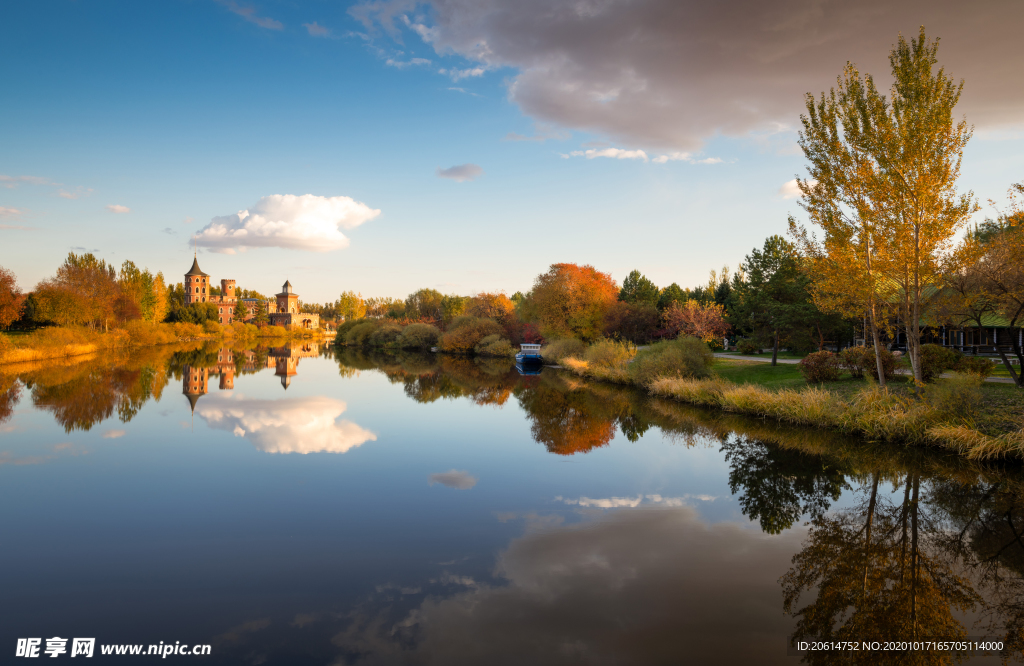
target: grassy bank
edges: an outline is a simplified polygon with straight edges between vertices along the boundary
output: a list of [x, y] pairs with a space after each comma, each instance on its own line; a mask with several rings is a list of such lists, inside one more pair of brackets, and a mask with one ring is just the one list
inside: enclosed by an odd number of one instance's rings
[[564, 369], [581, 377], [636, 386], [655, 396], [736, 413], [772, 419], [789, 424], [828, 429], [877, 441], [942, 447], [972, 459], [1024, 456], [1024, 394], [1010, 385], [983, 384], [978, 376], [964, 375], [939, 380], [919, 391], [907, 378], [901, 378], [884, 389], [844, 373], [837, 381], [809, 386], [796, 365], [772, 365], [739, 359], [712, 359], [691, 344], [673, 348], [674, 342], [640, 352], [619, 344], [617, 354], [610, 353], [616, 343], [603, 342], [557, 359]]
[[157, 324], [135, 321], [106, 332], [82, 327], [51, 327], [14, 335], [0, 334], [0, 364], [24, 363], [65, 358], [93, 354], [184, 342], [229, 339], [239, 340], [272, 338], [276, 340], [301, 339], [314, 339], [321, 336], [320, 331], [298, 328], [290, 330], [275, 326], [257, 327], [251, 324], [221, 325], [210, 321], [203, 325], [184, 323], [163, 323]]

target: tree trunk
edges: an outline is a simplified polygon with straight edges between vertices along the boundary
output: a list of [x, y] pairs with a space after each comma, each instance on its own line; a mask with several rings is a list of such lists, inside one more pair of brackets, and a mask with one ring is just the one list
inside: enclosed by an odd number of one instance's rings
[[771, 364], [773, 367], [777, 365], [777, 360], [779, 348], [779, 331], [776, 327], [774, 334], [774, 339], [773, 352]]
[[915, 246], [914, 267], [914, 285], [912, 294], [913, 298], [911, 313], [911, 317], [908, 328], [908, 353], [910, 354], [915, 383], [918, 387], [922, 382], [922, 373], [920, 365], [920, 314], [921, 296], [920, 273], [920, 214], [918, 213], [914, 229]]
[[864, 553], [864, 570], [862, 586], [862, 600], [865, 595], [868, 576], [868, 564], [870, 560], [871, 530], [876, 503], [877, 493], [879, 482], [879, 473], [875, 472], [869, 504], [866, 525], [866, 531]]
[[885, 388], [886, 383], [880, 351], [880, 342], [877, 321], [871, 255], [870, 235], [865, 236], [867, 241], [866, 258], [866, 264], [868, 279], [870, 286], [870, 317], [877, 372], [880, 386]]
[[1020, 328], [1016, 326], [1018, 320], [1024, 312], [1024, 306], [1021, 306], [1011, 320], [1009, 326], [1012, 349], [1019, 363], [1018, 367], [1020, 372], [1015, 371], [1012, 365], [1003, 350], [997, 348], [1004, 365], [1007, 369], [1015, 385], [1019, 389], [1024, 388], [1024, 353], [1021, 348], [1020, 341]]
[[912, 638], [917, 638], [917, 626], [918, 622], [917, 611], [917, 586], [919, 569], [920, 565], [919, 560], [919, 544], [918, 540], [919, 528], [919, 512], [918, 508], [919, 496], [919, 479], [915, 474], [913, 483], [912, 516], [912, 555], [911, 572], [912, 576], [911, 587], [912, 592], [911, 599], [911, 620]]

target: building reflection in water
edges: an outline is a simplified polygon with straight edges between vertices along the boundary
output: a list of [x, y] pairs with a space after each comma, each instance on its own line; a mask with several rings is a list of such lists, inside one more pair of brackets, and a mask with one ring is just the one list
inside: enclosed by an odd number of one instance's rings
[[250, 373], [265, 369], [274, 369], [276, 376], [280, 377], [282, 387], [287, 390], [291, 384], [291, 380], [298, 372], [299, 361], [303, 358], [316, 357], [320, 355], [320, 343], [309, 341], [273, 347], [266, 351], [266, 357], [257, 350], [234, 350], [225, 346], [217, 350], [216, 361], [208, 365], [190, 364], [186, 363], [183, 367], [183, 393], [188, 400], [193, 414], [200, 397], [209, 393], [209, 382], [211, 375], [218, 377], [218, 389], [224, 391], [234, 390], [235, 374], [239, 372]]

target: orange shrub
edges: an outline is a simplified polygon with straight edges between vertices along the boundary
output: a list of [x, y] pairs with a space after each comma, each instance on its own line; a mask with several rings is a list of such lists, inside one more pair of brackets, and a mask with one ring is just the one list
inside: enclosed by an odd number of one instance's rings
[[503, 334], [503, 328], [494, 320], [472, 317], [460, 317], [452, 322], [452, 326], [440, 339], [439, 346], [441, 351], [451, 353], [470, 354], [481, 340], [490, 335], [499, 335]]

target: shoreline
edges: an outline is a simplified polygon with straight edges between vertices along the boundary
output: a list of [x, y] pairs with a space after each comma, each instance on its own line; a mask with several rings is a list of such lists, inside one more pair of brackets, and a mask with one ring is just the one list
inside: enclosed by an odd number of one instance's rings
[[991, 436], [963, 421], [959, 422], [946, 418], [923, 402], [878, 387], [864, 386], [849, 400], [834, 391], [809, 386], [799, 389], [771, 389], [755, 383], [736, 383], [716, 375], [706, 379], [662, 377], [653, 381], [649, 387], [633, 382], [623, 369], [592, 367], [585, 361], [568, 357], [560, 362], [561, 369], [579, 377], [601, 382], [630, 386], [655, 397], [722, 411], [775, 420], [780, 423], [863, 437], [870, 441], [941, 448], [971, 460], [1012, 457], [1024, 459], [1024, 429]]

